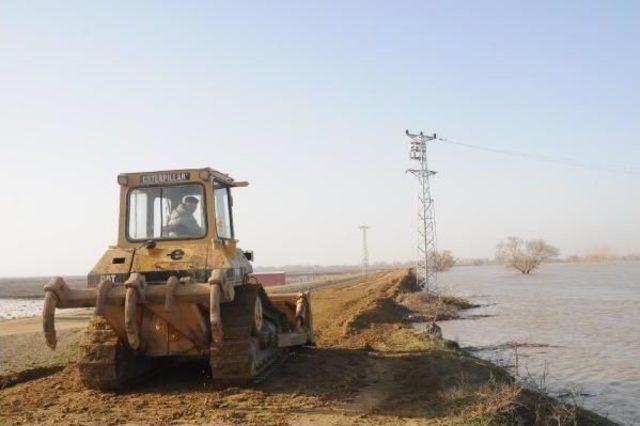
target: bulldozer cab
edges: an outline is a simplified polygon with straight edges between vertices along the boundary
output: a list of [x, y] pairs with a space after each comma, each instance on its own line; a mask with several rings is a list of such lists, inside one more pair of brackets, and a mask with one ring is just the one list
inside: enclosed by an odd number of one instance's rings
[[247, 186], [247, 182], [236, 182], [229, 176], [208, 168], [205, 169], [122, 174], [118, 178], [121, 188], [121, 203], [119, 247], [127, 247], [151, 240], [159, 243], [164, 241], [179, 240], [234, 240], [231, 187]]
[[249, 261], [253, 260], [253, 252], [242, 252], [237, 247], [233, 219], [231, 190], [236, 187], [244, 187], [249, 183], [236, 181], [228, 175], [209, 168], [120, 174], [117, 179], [120, 186], [120, 208], [118, 242], [107, 250], [87, 276], [90, 287], [97, 286], [103, 279], [117, 284], [124, 283], [132, 272], [142, 273], [149, 284], [164, 283], [171, 275], [180, 278], [191, 278], [198, 282], [206, 282], [216, 270], [224, 270], [230, 285], [242, 284], [253, 271]]

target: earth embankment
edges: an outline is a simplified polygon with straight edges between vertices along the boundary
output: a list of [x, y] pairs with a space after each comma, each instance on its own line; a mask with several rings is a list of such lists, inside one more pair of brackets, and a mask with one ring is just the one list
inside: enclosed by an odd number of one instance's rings
[[0, 391], [0, 424], [62, 423], [101, 424], [139, 423], [148, 424], [369, 424], [559, 424], [608, 424], [605, 419], [522, 388], [501, 368], [471, 356], [446, 340], [418, 333], [405, 321], [414, 311], [399, 302], [411, 278], [403, 270], [375, 274], [332, 287], [326, 287], [313, 292], [312, 299], [317, 345], [297, 351], [265, 381], [250, 388], [221, 388], [210, 378], [206, 364], [188, 363], [169, 368], [121, 393], [105, 393], [84, 389], [80, 383], [73, 362], [53, 374], [16, 384]]

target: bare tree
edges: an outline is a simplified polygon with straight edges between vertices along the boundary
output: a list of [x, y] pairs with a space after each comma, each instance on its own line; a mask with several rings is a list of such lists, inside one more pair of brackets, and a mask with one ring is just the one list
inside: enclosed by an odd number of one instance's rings
[[559, 250], [555, 247], [548, 244], [543, 240], [530, 240], [526, 241], [517, 237], [510, 236], [506, 240], [499, 243], [496, 250], [496, 259], [507, 265], [516, 269], [523, 274], [529, 274], [545, 260], [558, 256]]
[[442, 252], [433, 252], [435, 269], [439, 272], [448, 270], [456, 264], [456, 260], [453, 256], [451, 252], [446, 250]]

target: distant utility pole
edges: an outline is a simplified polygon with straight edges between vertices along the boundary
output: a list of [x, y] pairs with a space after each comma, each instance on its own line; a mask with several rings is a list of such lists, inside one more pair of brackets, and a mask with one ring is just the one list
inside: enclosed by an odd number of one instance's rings
[[429, 292], [435, 290], [436, 286], [435, 254], [436, 250], [436, 239], [434, 210], [430, 190], [429, 177], [437, 173], [428, 169], [427, 158], [427, 142], [436, 140], [438, 136], [434, 133], [432, 136], [424, 135], [422, 131], [418, 134], [413, 134], [406, 130], [406, 135], [411, 139], [410, 152], [410, 159], [418, 161], [418, 168], [409, 169], [406, 171], [411, 173], [418, 178], [419, 185], [418, 200], [418, 236], [419, 240], [418, 245], [419, 259], [417, 263], [417, 273], [418, 283], [424, 291]]
[[362, 225], [357, 228], [362, 230], [363, 251], [362, 264], [362, 275], [367, 275], [368, 272], [369, 260], [367, 241], [367, 230], [371, 228], [366, 225]]

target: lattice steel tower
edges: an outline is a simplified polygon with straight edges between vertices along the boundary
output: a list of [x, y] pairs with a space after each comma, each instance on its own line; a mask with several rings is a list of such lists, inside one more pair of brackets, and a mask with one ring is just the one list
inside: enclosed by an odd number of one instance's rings
[[362, 225], [357, 228], [362, 230], [363, 253], [362, 262], [362, 275], [366, 275], [368, 272], [369, 262], [369, 258], [367, 242], [367, 230], [371, 228], [366, 225]]
[[417, 263], [416, 270], [419, 284], [425, 292], [431, 292], [436, 290], [436, 278], [435, 261], [436, 243], [435, 220], [433, 202], [430, 190], [429, 177], [437, 173], [428, 169], [427, 156], [427, 142], [432, 141], [437, 139], [436, 133], [431, 136], [425, 135], [421, 132], [418, 134], [413, 134], [406, 130], [406, 135], [411, 139], [410, 152], [410, 159], [418, 161], [419, 167], [406, 170], [418, 178], [419, 186], [418, 201], [419, 199], [418, 212], [418, 245], [419, 259]]

